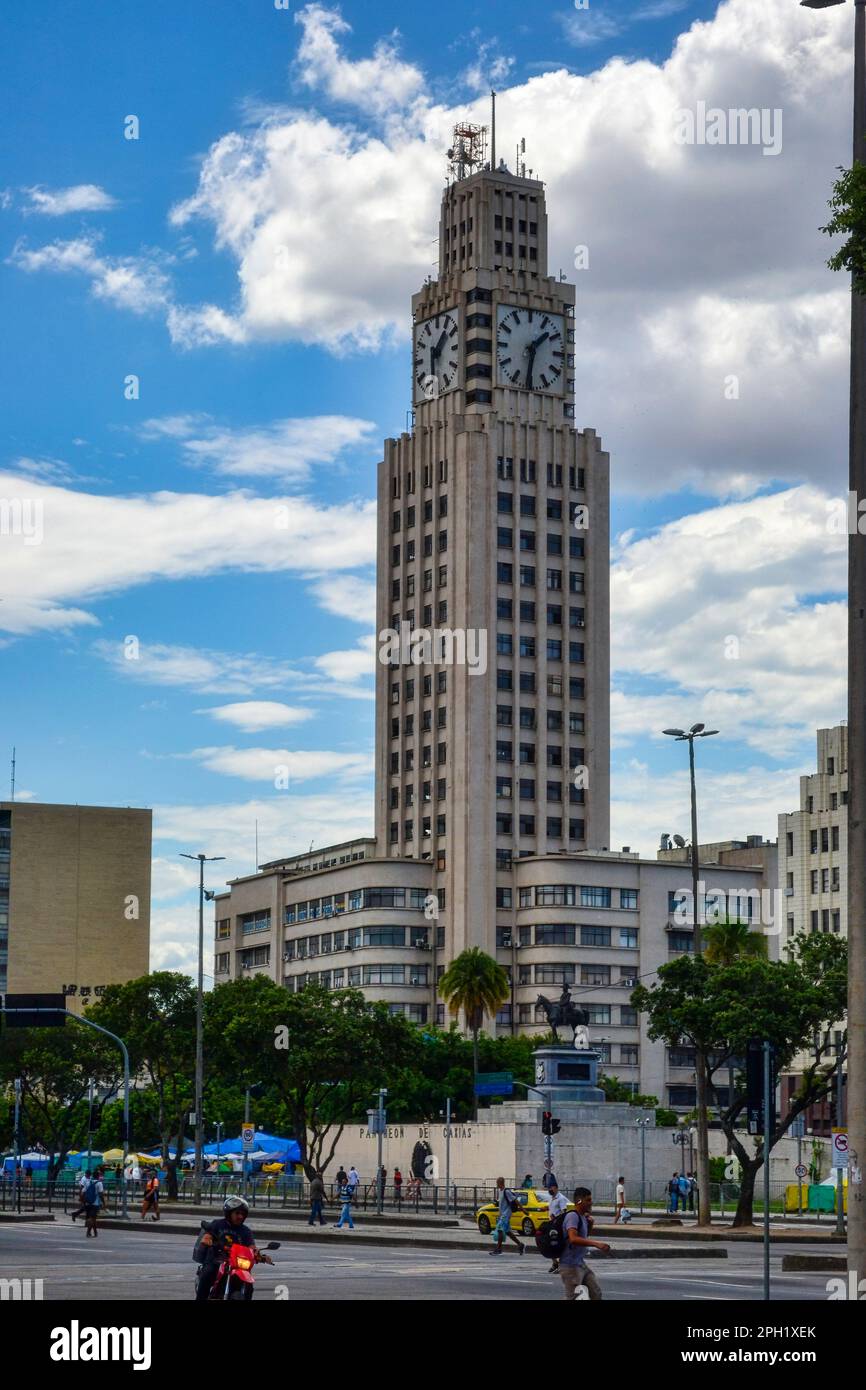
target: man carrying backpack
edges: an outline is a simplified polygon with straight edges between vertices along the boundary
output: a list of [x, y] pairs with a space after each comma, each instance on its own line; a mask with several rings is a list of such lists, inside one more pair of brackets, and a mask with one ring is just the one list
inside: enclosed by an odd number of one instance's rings
[[98, 1236], [97, 1222], [104, 1194], [104, 1188], [101, 1178], [101, 1169], [96, 1169], [83, 1190], [83, 1198], [86, 1210], [85, 1223], [86, 1237]]
[[592, 1198], [590, 1190], [584, 1187], [576, 1187], [573, 1198], [574, 1210], [567, 1213], [563, 1221], [563, 1230], [565, 1242], [559, 1261], [559, 1271], [563, 1284], [565, 1299], [573, 1302], [585, 1296], [577, 1291], [585, 1284], [590, 1301], [599, 1301], [602, 1297], [601, 1289], [594, 1273], [585, 1263], [586, 1249], [593, 1248], [604, 1254], [610, 1253], [610, 1245], [590, 1239]]
[[[560, 1192], [555, 1177], [551, 1177], [548, 1189], [548, 1207], [549, 1221], [554, 1222], [567, 1211], [568, 1201], [564, 1194]], [[553, 1273], [559, 1273], [560, 1263], [559, 1254], [554, 1252], [548, 1272]]]
[[514, 1191], [506, 1187], [504, 1177], [498, 1177], [496, 1183], [498, 1194], [499, 1216], [494, 1232], [497, 1242], [496, 1247], [490, 1252], [491, 1256], [500, 1254], [506, 1237], [513, 1241], [517, 1246], [521, 1255], [523, 1255], [525, 1247], [512, 1230], [510, 1224], [512, 1213], [520, 1209], [520, 1204]]

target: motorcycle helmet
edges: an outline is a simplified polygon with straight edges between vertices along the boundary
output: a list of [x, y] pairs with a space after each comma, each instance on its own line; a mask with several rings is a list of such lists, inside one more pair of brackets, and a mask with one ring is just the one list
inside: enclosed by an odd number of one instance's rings
[[235, 1196], [231, 1196], [226, 1199], [223, 1207], [224, 1215], [228, 1220], [233, 1212], [241, 1211], [244, 1219], [249, 1215], [249, 1208], [246, 1202], [242, 1198]]

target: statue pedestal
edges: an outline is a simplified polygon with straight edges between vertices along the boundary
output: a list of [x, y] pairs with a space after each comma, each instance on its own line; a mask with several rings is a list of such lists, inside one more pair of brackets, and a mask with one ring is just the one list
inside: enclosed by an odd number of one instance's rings
[[536, 1089], [528, 1089], [527, 1099], [559, 1107], [570, 1104], [605, 1103], [605, 1094], [596, 1084], [601, 1054], [590, 1048], [575, 1048], [562, 1045], [541, 1047], [534, 1052]]

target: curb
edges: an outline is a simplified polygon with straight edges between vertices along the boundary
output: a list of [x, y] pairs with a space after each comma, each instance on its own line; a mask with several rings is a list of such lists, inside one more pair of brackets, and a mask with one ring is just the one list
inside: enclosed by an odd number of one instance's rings
[[42, 1213], [14, 1213], [0, 1212], [0, 1223], [5, 1222], [11, 1223], [54, 1222], [55, 1218], [54, 1214]]
[[828, 1256], [795, 1254], [784, 1256], [782, 1262], [782, 1271], [847, 1272], [847, 1260], [845, 1256]]
[[[488, 1248], [488, 1243], [481, 1238], [478, 1243], [446, 1237], [435, 1241], [428, 1236], [415, 1237], [354, 1229], [342, 1235], [324, 1233], [327, 1228], [320, 1228], [307, 1235], [304, 1231], [272, 1229], [267, 1232], [268, 1238], [279, 1238], [285, 1243], [308, 1241], [312, 1243], [335, 1243], [351, 1239], [351, 1243], [413, 1249], [479, 1251]], [[655, 1258], [699, 1258], [722, 1259], [729, 1257], [726, 1250], [695, 1248], [683, 1250], [670, 1247], [613, 1250], [602, 1259]], [[102, 1230], [120, 1230], [144, 1232], [153, 1232], [158, 1229], [171, 1234], [188, 1235], [193, 1241], [198, 1228], [161, 1219], [159, 1223], [137, 1223], [106, 1219], [102, 1224]], [[532, 1254], [536, 1253], [534, 1244], [526, 1240], [526, 1245]], [[507, 1242], [504, 1248], [510, 1252], [515, 1248]]]

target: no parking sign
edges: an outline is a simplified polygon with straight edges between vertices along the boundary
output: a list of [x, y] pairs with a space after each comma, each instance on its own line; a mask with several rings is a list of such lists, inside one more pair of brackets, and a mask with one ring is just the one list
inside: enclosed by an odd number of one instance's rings
[[254, 1125], [245, 1123], [242, 1127], [241, 1133], [244, 1153], [252, 1152], [255, 1146], [255, 1132]]
[[832, 1152], [831, 1166], [835, 1169], [848, 1167], [848, 1140], [846, 1128], [833, 1128], [832, 1133], [831, 1154]]

